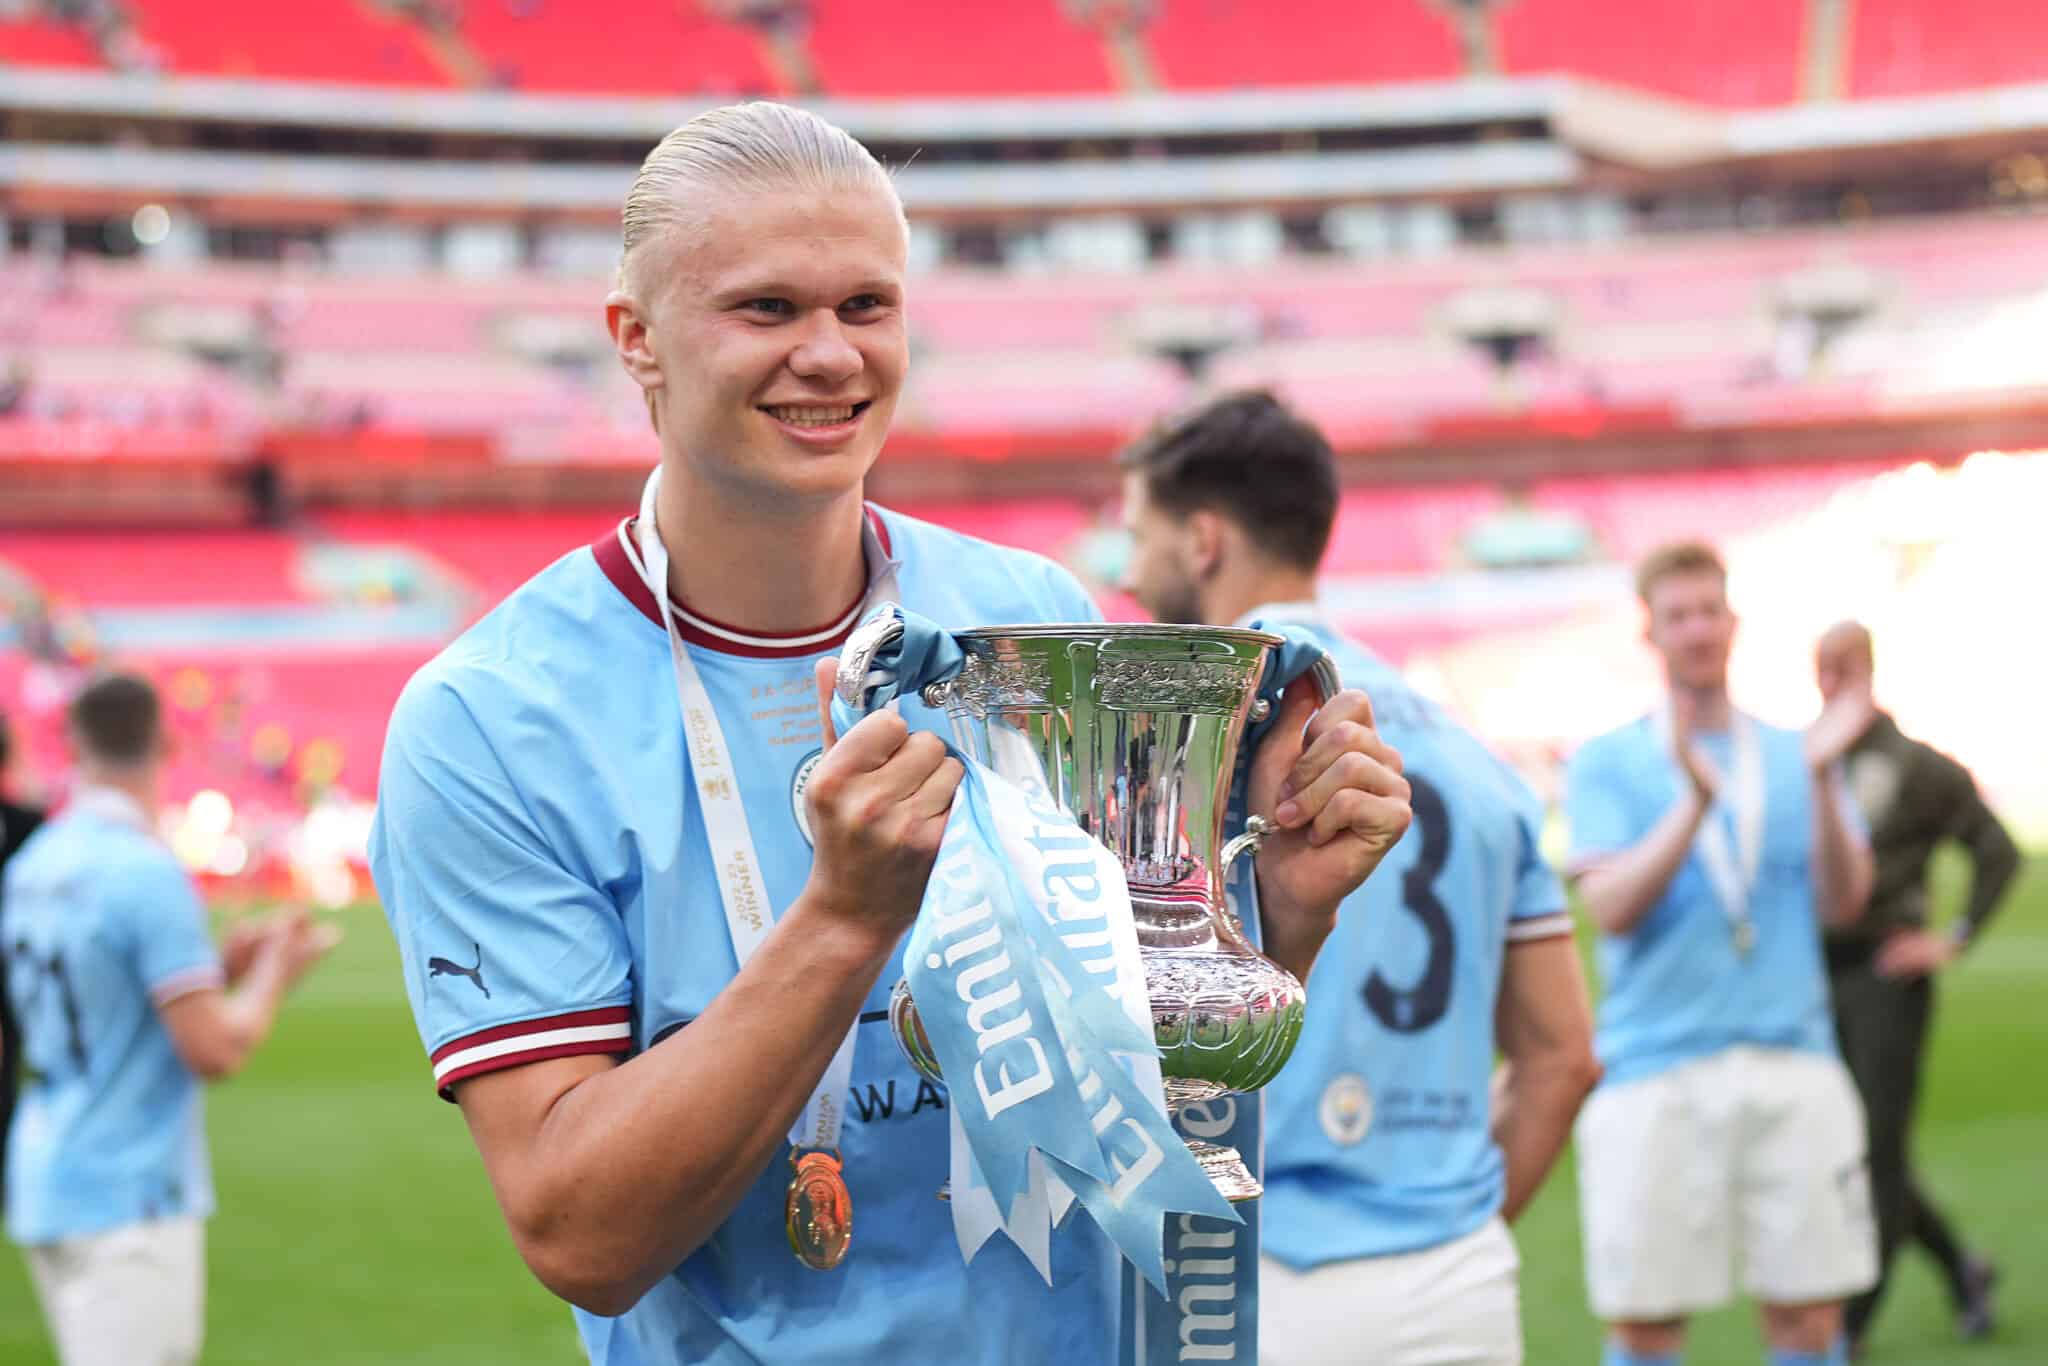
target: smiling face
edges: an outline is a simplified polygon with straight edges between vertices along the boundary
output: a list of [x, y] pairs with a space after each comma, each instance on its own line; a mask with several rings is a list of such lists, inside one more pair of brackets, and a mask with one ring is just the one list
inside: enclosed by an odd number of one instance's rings
[[805, 189], [735, 190], [704, 196], [682, 222], [635, 253], [629, 287], [607, 302], [622, 363], [651, 395], [670, 473], [741, 498], [815, 501], [855, 491], [881, 451], [909, 361], [904, 318], [905, 235], [897, 204], [881, 186], [854, 185], [828, 193]]

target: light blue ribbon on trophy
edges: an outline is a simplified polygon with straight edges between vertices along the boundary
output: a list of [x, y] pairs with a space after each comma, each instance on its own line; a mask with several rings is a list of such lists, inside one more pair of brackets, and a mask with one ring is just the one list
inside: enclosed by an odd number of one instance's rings
[[[1166, 1283], [1163, 1242], [1169, 1219], [1195, 1213], [1234, 1223], [1236, 1218], [1168, 1121], [1128, 897], [1120, 867], [1043, 789], [1033, 793], [960, 754], [966, 769], [905, 954], [906, 974], [922, 1025], [952, 1092], [956, 1158], [963, 1142], [970, 1162], [955, 1161], [952, 1200], [956, 1234], [967, 1259], [1000, 1227], [1050, 1282], [1049, 1232], [1077, 1199], [1141, 1275], [1162, 1291]], [[959, 672], [965, 655], [948, 634], [927, 620], [886, 603], [869, 614], [862, 629], [888, 617], [901, 624], [902, 635], [874, 652], [855, 707], [835, 696], [834, 725], [843, 733], [866, 712]], [[1056, 898], [1048, 848], [1061, 848], [1075, 873], [1062, 881], [1073, 897]]]
[[[1119, 1349], [1120, 1366], [1173, 1366], [1191, 1360], [1255, 1364], [1258, 1360], [1258, 1288], [1261, 1200], [1235, 1205], [1236, 1223], [1192, 1213], [1168, 1221], [1165, 1252], [1167, 1283], [1157, 1294], [1128, 1273], [1124, 1276]], [[1258, 694], [1269, 708], [1260, 720], [1249, 724], [1230, 790], [1226, 829], [1243, 830], [1249, 817], [1249, 772], [1260, 744], [1278, 719], [1284, 691], [1301, 678], [1317, 674], [1327, 696], [1339, 682], [1325, 649], [1306, 626], [1293, 621], [1262, 619], [1248, 625], [1284, 637], [1269, 656]], [[1236, 1148], [1258, 1178], [1263, 1179], [1263, 1092], [1192, 1103], [1174, 1117], [1182, 1136]], [[1261, 939], [1253, 858], [1232, 862], [1225, 880], [1225, 903], [1255, 946]]]

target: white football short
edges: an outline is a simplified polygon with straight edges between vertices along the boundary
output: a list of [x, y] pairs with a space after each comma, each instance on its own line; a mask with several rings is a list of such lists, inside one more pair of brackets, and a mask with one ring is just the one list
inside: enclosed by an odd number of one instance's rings
[[1259, 1318], [1260, 1366], [1520, 1366], [1524, 1358], [1519, 1306], [1517, 1247], [1503, 1222], [1496, 1217], [1473, 1233], [1434, 1248], [1409, 1253], [1331, 1263], [1301, 1273], [1269, 1258], [1261, 1260]]
[[100, 1233], [24, 1248], [30, 1271], [54, 1340], [59, 1366], [190, 1366], [198, 1360], [204, 1325], [204, 1220], [188, 1217], [134, 1223]]
[[1742, 1046], [1697, 1059], [1651, 1077], [1600, 1087], [1585, 1105], [1576, 1130], [1587, 1282], [1593, 1311], [1604, 1320], [1659, 1321], [1721, 1306], [1732, 1298], [1738, 1260], [1742, 1289], [1762, 1302], [1787, 1305], [1845, 1299], [1872, 1286], [1877, 1276], [1877, 1247], [1868, 1180], [1863, 1109], [1846, 1068], [1831, 1054]]

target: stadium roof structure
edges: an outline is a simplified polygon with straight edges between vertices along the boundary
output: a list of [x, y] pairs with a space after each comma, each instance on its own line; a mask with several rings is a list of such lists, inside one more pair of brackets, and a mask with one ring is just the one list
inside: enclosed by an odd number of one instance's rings
[[[1576, 188], [1634, 189], [1730, 180], [1787, 184], [1867, 173], [1903, 177], [1925, 168], [2031, 150], [2048, 127], [2048, 84], [1739, 111], [1719, 110], [1573, 77], [1545, 76], [1306, 89], [1021, 98], [808, 102], [891, 162], [914, 214], [985, 217], [1153, 208], [1308, 205], [1404, 198], [1458, 199]], [[215, 213], [280, 204], [423, 208], [438, 215], [533, 213], [604, 220], [614, 216], [640, 152], [666, 131], [715, 101], [334, 86], [289, 82], [0, 68], [0, 190], [44, 208], [85, 210], [146, 195], [204, 198]]]

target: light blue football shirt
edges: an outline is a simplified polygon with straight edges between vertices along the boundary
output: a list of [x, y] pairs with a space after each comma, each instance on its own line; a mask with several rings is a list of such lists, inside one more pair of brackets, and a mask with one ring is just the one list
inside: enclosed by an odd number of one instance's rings
[[199, 1082], [179, 1059], [156, 1008], [192, 990], [220, 985], [221, 969], [196, 890], [170, 851], [145, 831], [141, 809], [121, 794], [94, 789], [31, 837], [7, 867], [0, 945], [4, 943], [8, 989], [21, 1028], [26, 1083], [14, 1116], [8, 1152], [6, 1215], [9, 1235], [20, 1244], [42, 1244], [156, 1218], [211, 1215], [214, 1202]]
[[[1696, 842], [1667, 889], [1631, 934], [1600, 936], [1599, 957], [1605, 992], [1598, 1011], [1597, 1047], [1609, 1085], [1651, 1075], [1683, 1062], [1741, 1044], [1833, 1052], [1835, 1046], [1820, 942], [1813, 871], [1813, 791], [1799, 733], [1756, 722], [1766, 776], [1763, 842], [1750, 908], [1756, 939], [1749, 953], [1740, 953]], [[1645, 717], [1585, 743], [1567, 768], [1567, 806], [1574, 867], [1630, 847], [1642, 840], [1678, 799], [1680, 776], [1652, 717]], [[1725, 773], [1733, 770], [1732, 736], [1724, 732], [1697, 735], [1696, 743]], [[1864, 827], [1845, 795], [1838, 804], [1852, 830]], [[1729, 821], [1726, 805], [1717, 805], [1705, 819]]]
[[1368, 693], [1380, 733], [1400, 752], [1412, 790], [1412, 827], [1363, 886], [1347, 899], [1310, 975], [1305, 1031], [1289, 1064], [1267, 1088], [1265, 1252], [1295, 1268], [1437, 1247], [1477, 1229], [1501, 1209], [1506, 1187], [1505, 1162], [1490, 1133], [1490, 1086], [1495, 1057], [1495, 1006], [1509, 944], [1571, 932], [1564, 889], [1538, 852], [1541, 806], [1515, 773], [1379, 657], [1318, 621], [1314, 630], [1339, 663], [1344, 684]]
[[[441, 1087], [496, 1068], [575, 1053], [633, 1054], [690, 1025], [738, 971], [684, 743], [673, 666], [656, 607], [613, 534], [547, 568], [446, 649], [408, 684], [389, 727], [371, 862], [401, 952], [409, 997]], [[1116, 1254], [1086, 1217], [1073, 1216], [1053, 1238], [1051, 1289], [1007, 1240], [993, 1240], [965, 1267], [939, 1187], [948, 1179], [948, 1098], [910, 1069], [884, 1022], [900, 960], [879, 975], [859, 1027], [841, 1149], [855, 1210], [851, 1253], [836, 1271], [814, 1272], [796, 1262], [783, 1231], [787, 1152], [775, 1157], [717, 1234], [616, 1321], [578, 1317], [597, 1366], [682, 1363], [1106, 1361], [1115, 1338]], [[860, 612], [855, 603], [840, 620], [798, 639], [748, 635], [678, 609], [678, 624], [719, 716], [772, 903], [778, 911], [797, 899], [812, 866], [801, 791], [820, 746], [812, 663], [836, 648]], [[895, 562], [903, 606], [949, 626], [1099, 619], [1097, 608], [1071, 576], [1048, 561], [876, 509], [874, 545]], [[947, 733], [943, 716], [906, 697], [903, 713], [913, 727]], [[700, 1097], [705, 1107], [749, 1107], [745, 1090]]]

